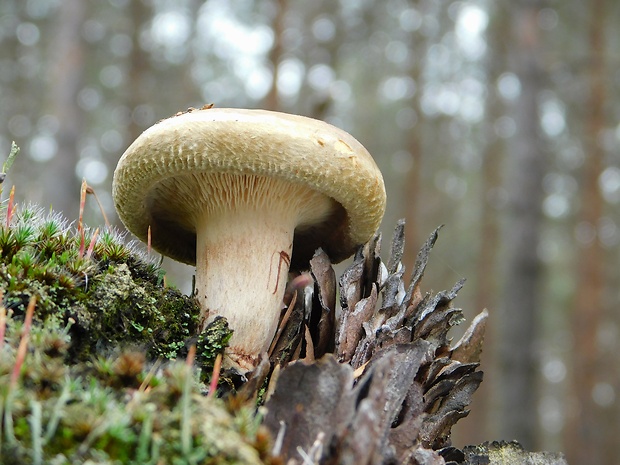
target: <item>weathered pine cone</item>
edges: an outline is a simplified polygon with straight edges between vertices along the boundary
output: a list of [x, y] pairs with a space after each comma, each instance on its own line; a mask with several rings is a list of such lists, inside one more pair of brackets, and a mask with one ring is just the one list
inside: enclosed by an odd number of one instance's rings
[[[327, 464], [408, 464], [431, 465], [448, 463], [463, 454], [450, 447], [450, 432], [453, 425], [468, 413], [467, 406], [483, 378], [478, 366], [487, 313], [479, 314], [461, 339], [453, 346], [448, 335], [450, 328], [463, 321], [462, 311], [451, 305], [464, 281], [460, 281], [449, 291], [422, 294], [420, 284], [430, 252], [437, 238], [438, 230], [433, 233], [419, 252], [410, 282], [406, 285], [403, 278], [404, 221], [400, 221], [396, 227], [388, 262], [384, 263], [379, 256], [381, 240], [380, 235], [359, 250], [352, 265], [346, 270], [340, 280], [340, 308], [336, 310], [336, 285], [335, 274], [326, 255], [319, 250], [311, 262], [311, 272], [315, 282], [312, 301], [306, 292], [299, 290], [272, 346], [271, 360], [276, 366], [270, 384], [264, 422], [275, 439], [274, 452], [288, 464], [316, 463]], [[257, 371], [265, 376], [269, 365], [266, 361]]]

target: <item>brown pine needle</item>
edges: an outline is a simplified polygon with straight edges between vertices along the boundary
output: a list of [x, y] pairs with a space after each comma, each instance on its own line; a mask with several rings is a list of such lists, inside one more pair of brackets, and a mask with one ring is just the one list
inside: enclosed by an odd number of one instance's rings
[[4, 345], [4, 340], [6, 328], [6, 321], [7, 311], [5, 307], [2, 302], [4, 294], [4, 290], [0, 289], [0, 353], [3, 349]]
[[153, 365], [147, 374], [145, 378], [141, 384], [138, 390], [140, 392], [145, 392], [148, 388], [150, 384], [150, 383], [158, 369], [161, 364], [162, 360], [160, 356]]
[[98, 236], [99, 232], [99, 228], [97, 228], [94, 232], [92, 237], [87, 251], [85, 257], [88, 259], [90, 259], [94, 250], [94, 247], [96, 243]]
[[353, 375], [355, 380], [356, 379], [359, 378], [364, 372], [367, 366], [370, 362], [369, 360], [368, 362], [367, 362], [360, 366], [355, 370]]
[[14, 200], [15, 192], [15, 186], [12, 186], [12, 188], [10, 192], [9, 198], [7, 206], [6, 219], [6, 225], [7, 229], [10, 226], [11, 220], [15, 210]]
[[78, 228], [79, 233], [80, 237], [80, 243], [78, 252], [78, 256], [80, 259], [84, 257], [85, 249], [85, 233], [83, 228], [79, 225]]
[[150, 256], [151, 250], [151, 243], [152, 245], [151, 238], [151, 227], [149, 224], [147, 231], [147, 255]]
[[306, 348], [305, 352], [306, 352], [304, 360], [308, 362], [312, 362], [315, 360], [314, 353], [314, 346], [310, 332], [310, 331], [307, 325], [303, 325], [305, 326], [305, 332], [304, 337], [306, 344]]
[[36, 297], [32, 296], [30, 300], [26, 311], [22, 333], [16, 356], [15, 364], [11, 375], [10, 384], [11, 389], [15, 387], [24, 362], [26, 357], [27, 349], [34, 311], [36, 304]]
[[207, 397], [213, 397], [215, 394], [219, 380], [222, 361], [222, 355], [220, 352], [216, 357], [214, 364], [213, 372], [212, 376]]
[[82, 181], [80, 193], [80, 203], [79, 210], [78, 227], [78, 231], [82, 231], [83, 229], [83, 217], [86, 198], [86, 194], [88, 186], [85, 179], [82, 180]]
[[190, 368], [192, 367], [194, 362], [196, 350], [196, 347], [193, 343], [189, 348], [188, 353], [186, 359], [186, 365], [189, 369]]
[[279, 325], [275, 335], [272, 341], [268, 351], [268, 355], [271, 356], [284, 329], [291, 315], [296, 303], [297, 293], [293, 293], [291, 301]]

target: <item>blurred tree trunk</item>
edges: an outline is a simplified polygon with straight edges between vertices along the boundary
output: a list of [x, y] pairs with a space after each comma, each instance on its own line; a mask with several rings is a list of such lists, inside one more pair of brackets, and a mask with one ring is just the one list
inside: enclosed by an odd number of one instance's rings
[[[322, 57], [324, 63], [334, 70], [337, 75], [339, 68], [339, 48], [346, 40], [346, 36], [348, 32], [345, 27], [340, 11], [340, 7], [337, 2], [322, 2], [318, 11], [314, 11], [314, 17], [321, 15], [327, 15], [335, 26], [335, 32], [332, 39], [322, 44], [315, 40], [306, 45], [306, 56], [305, 63], [308, 68], [312, 67], [313, 61], [317, 58], [312, 58], [312, 55], [318, 55]], [[324, 120], [334, 112], [334, 99], [330, 88], [322, 91], [318, 91], [314, 90], [308, 93], [309, 100], [302, 105], [302, 108], [308, 108], [307, 115], [320, 120]], [[306, 34], [312, 36], [311, 24], [309, 24]], [[306, 78], [306, 86], [308, 85]]]
[[42, 179], [42, 192], [46, 193], [46, 201], [53, 205], [54, 210], [62, 212], [70, 219], [77, 218], [79, 207], [80, 183], [75, 174], [75, 168], [79, 159], [78, 146], [84, 127], [84, 113], [78, 104], [78, 95], [83, 86], [85, 67], [85, 46], [82, 38], [82, 27], [86, 17], [87, 3], [82, 0], [66, 0], [60, 3], [56, 20], [55, 36], [51, 47], [52, 53], [51, 59], [52, 67], [49, 86], [51, 109], [52, 114], [58, 118], [59, 128], [57, 135], [58, 153], [50, 162], [46, 172]]
[[275, 14], [272, 25], [272, 29], [274, 34], [274, 40], [273, 45], [269, 54], [269, 59], [272, 69], [272, 83], [264, 103], [266, 109], [276, 111], [281, 109], [280, 99], [278, 93], [278, 86], [279, 66], [282, 58], [283, 50], [283, 34], [285, 27], [285, 18], [288, 6], [288, 0], [274, 0]]
[[509, 142], [506, 172], [506, 186], [508, 195], [507, 230], [505, 234], [506, 258], [506, 271], [502, 294], [501, 317], [498, 339], [499, 370], [501, 403], [499, 412], [501, 424], [499, 437], [519, 440], [528, 450], [536, 447], [537, 410], [536, 393], [538, 357], [534, 349], [537, 336], [537, 318], [540, 308], [539, 291], [542, 273], [542, 265], [537, 255], [543, 219], [541, 208], [543, 196], [542, 181], [546, 167], [546, 156], [544, 144], [540, 131], [538, 97], [544, 85], [544, 75], [541, 63], [542, 43], [539, 33], [538, 14], [542, 6], [539, 1], [521, 0], [510, 3], [509, 7], [512, 24], [509, 62], [521, 85], [521, 93], [514, 103], [513, 114], [516, 125], [516, 133]]
[[[413, 159], [413, 167], [409, 171], [405, 184], [404, 193], [405, 218], [407, 226], [405, 230], [405, 249], [403, 262], [407, 270], [413, 270], [417, 251], [421, 245], [418, 235], [419, 201], [421, 193], [421, 173], [423, 153], [420, 127], [422, 123], [418, 121], [415, 126], [409, 132], [407, 142], [407, 149]], [[419, 110], [419, 105], [414, 105], [416, 112]], [[418, 101], [417, 95], [413, 98]], [[415, 83], [419, 82], [415, 77]], [[411, 76], [415, 76], [415, 71]]]
[[[509, 26], [509, 14], [499, 5], [489, 10], [490, 17], [487, 39], [489, 46], [488, 56], [485, 61], [488, 95], [486, 100], [484, 132], [484, 145], [482, 149], [482, 157], [480, 199], [481, 208], [479, 233], [480, 240], [476, 272], [477, 277], [473, 309], [477, 311], [488, 309], [493, 313], [497, 307], [499, 282], [498, 275], [500, 234], [498, 216], [498, 192], [501, 185], [501, 171], [506, 149], [504, 141], [495, 132], [495, 122], [504, 114], [505, 108], [494, 85], [505, 68], [506, 44], [505, 36]], [[497, 336], [490, 326], [485, 333], [485, 348], [482, 358], [482, 369], [485, 373], [485, 379], [474, 396], [470, 414], [456, 427], [462, 434], [462, 444], [477, 444], [489, 439], [493, 432], [489, 424], [491, 395], [496, 376], [495, 371], [492, 367], [496, 364], [493, 347], [497, 344]]]
[[481, 191], [481, 203], [482, 207], [480, 224], [481, 228], [480, 234], [481, 240], [477, 271], [477, 285], [474, 308], [478, 311], [495, 305], [498, 287], [497, 274], [497, 262], [499, 239], [499, 232], [497, 202], [497, 192], [501, 185], [501, 168], [506, 148], [503, 140], [495, 132], [495, 121], [504, 114], [505, 109], [500, 97], [494, 86], [506, 65], [505, 58], [507, 51], [505, 37], [510, 18], [505, 9], [498, 6], [491, 11], [492, 16], [488, 33], [489, 51], [485, 62], [486, 66], [488, 89], [489, 94], [486, 100], [484, 132], [484, 145], [482, 154]]
[[[419, 216], [419, 199], [421, 194], [423, 149], [422, 138], [422, 113], [420, 103], [421, 92], [415, 92], [411, 99], [410, 104], [414, 111], [417, 119], [412, 129], [409, 130], [406, 142], [406, 148], [413, 160], [413, 166], [409, 171], [405, 183], [403, 204], [405, 208], [406, 227], [405, 232], [405, 248], [403, 262], [407, 270], [413, 270], [417, 254], [422, 242], [419, 238], [418, 222]], [[424, 56], [426, 45], [426, 39], [417, 31], [411, 32], [409, 47], [414, 58], [411, 63], [410, 76], [420, 90], [423, 86], [422, 77], [422, 61], [420, 57]], [[409, 2], [412, 7], [420, 9], [420, 2], [417, 0]]]
[[132, 47], [128, 62], [129, 69], [128, 73], [129, 77], [129, 83], [127, 98], [127, 104], [131, 112], [131, 116], [128, 133], [129, 143], [134, 140], [144, 131], [145, 127], [139, 123], [140, 119], [136, 113], [140, 105], [145, 104], [152, 95], [149, 94], [147, 79], [151, 70], [148, 54], [143, 50], [140, 44], [140, 38], [143, 28], [144, 22], [152, 18], [152, 13], [144, 1], [131, 1], [129, 4], [129, 12], [131, 20]]
[[[570, 413], [567, 446], [569, 463], [611, 463], [610, 458], [604, 455], [605, 437], [614, 433], [614, 425], [603, 422], [604, 412], [593, 400], [593, 389], [601, 377], [604, 365], [597, 341], [605, 308], [604, 293], [604, 270], [605, 256], [599, 234], [595, 232], [591, 241], [580, 248], [577, 269], [577, 279], [574, 314], [574, 332], [575, 342], [573, 351], [574, 367], [574, 391], [577, 398], [577, 410]], [[586, 132], [584, 142], [586, 155], [583, 169], [580, 226], [597, 231], [603, 214], [604, 202], [598, 183], [604, 167], [604, 150], [600, 142], [600, 136], [605, 128], [605, 103], [606, 99], [605, 78], [605, 30], [606, 0], [593, 0], [590, 4], [589, 42], [590, 58], [588, 70], [590, 95], [586, 105], [584, 128]]]

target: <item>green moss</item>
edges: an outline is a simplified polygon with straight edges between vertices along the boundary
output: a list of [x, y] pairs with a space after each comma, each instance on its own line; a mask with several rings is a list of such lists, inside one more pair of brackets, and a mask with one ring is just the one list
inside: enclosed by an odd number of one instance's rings
[[[225, 319], [217, 319], [198, 336], [199, 307], [194, 299], [164, 285], [163, 271], [114, 231], [103, 231], [91, 248], [94, 231], [78, 232], [57, 215], [31, 206], [14, 214], [8, 227], [0, 214], [0, 288], [4, 290], [2, 302], [7, 315], [0, 328], [6, 331], [0, 350], [0, 454], [3, 464], [71, 464], [78, 463], [107, 464], [196, 464], [263, 463], [265, 447], [253, 406], [241, 406], [230, 412], [222, 400], [204, 395], [216, 356], [224, 350], [232, 333]], [[18, 348], [23, 339], [26, 308], [32, 296], [36, 296], [36, 307], [23, 363], [19, 361]], [[185, 360], [191, 344], [196, 344], [196, 357], [191, 370]], [[19, 377], [11, 383], [15, 370], [19, 370]]]
[[197, 331], [199, 308], [195, 300], [163, 285], [163, 271], [139, 254], [131, 244], [125, 244], [122, 236], [112, 230], [103, 231], [89, 253], [88, 248], [94, 236], [93, 231], [85, 231], [84, 238], [55, 213], [46, 213], [35, 207], [28, 207], [15, 213], [7, 228], [5, 217], [0, 228], [0, 287], [4, 289], [4, 305], [18, 316], [22, 315], [31, 297], [37, 296], [36, 320], [42, 322], [50, 317], [59, 318], [65, 322], [74, 321], [70, 332], [74, 342], [69, 353], [70, 361], [87, 360], [97, 353], [128, 344], [142, 347], [150, 358], [162, 357], [172, 359], [187, 354], [186, 343]]
[[79, 310], [77, 319], [82, 325], [82, 336], [89, 341], [81, 346], [94, 343], [104, 347], [109, 346], [115, 347], [124, 342], [130, 342], [143, 347], [151, 357], [177, 358], [185, 347], [185, 342], [196, 332], [199, 309], [196, 303], [176, 290], [155, 285], [150, 281], [135, 279], [127, 263], [110, 264], [105, 271], [92, 279], [84, 307]]
[[222, 400], [201, 395], [202, 387], [193, 371], [183, 362], [172, 362], [153, 372], [153, 367], [135, 352], [125, 352], [114, 358], [103, 358], [97, 363], [68, 365], [61, 363], [70, 339], [65, 328], [50, 319], [46, 325], [32, 326], [28, 356], [22, 368], [19, 383], [12, 386], [9, 380], [15, 365], [15, 348], [19, 345], [24, 325], [11, 319], [7, 325], [6, 344], [0, 354], [0, 454], [3, 464], [46, 463], [72, 464], [89, 462], [94, 464], [115, 463], [127, 464], [170, 463], [196, 464], [217, 463], [263, 463], [255, 446], [259, 433], [259, 421], [251, 408], [243, 407], [232, 415]]
[[217, 317], [197, 338], [196, 346], [197, 352], [197, 361], [202, 364], [208, 366], [212, 366], [217, 355], [223, 352], [229, 341], [232, 335], [232, 331], [229, 327], [226, 319], [222, 317]]

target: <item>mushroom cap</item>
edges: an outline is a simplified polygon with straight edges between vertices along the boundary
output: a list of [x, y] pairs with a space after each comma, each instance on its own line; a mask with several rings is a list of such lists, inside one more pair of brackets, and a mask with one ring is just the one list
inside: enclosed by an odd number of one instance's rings
[[152, 248], [178, 261], [194, 265], [196, 261], [196, 233], [194, 225], [187, 218], [187, 210], [178, 206], [183, 202], [197, 200], [184, 198], [175, 186], [183, 185], [183, 192], [191, 191], [191, 183], [200, 182], [201, 174], [223, 173], [272, 177], [309, 187], [334, 200], [335, 207], [326, 220], [295, 232], [291, 268], [298, 268], [306, 264], [318, 247], [322, 247], [335, 263], [351, 255], [358, 246], [366, 242], [378, 229], [385, 210], [386, 196], [382, 175], [371, 156], [357, 140], [344, 131], [324, 122], [310, 118], [271, 111], [235, 109], [206, 109], [190, 111], [161, 121], [143, 132], [122, 155], [114, 172], [113, 199], [120, 219], [131, 232], [146, 243], [151, 226]]

